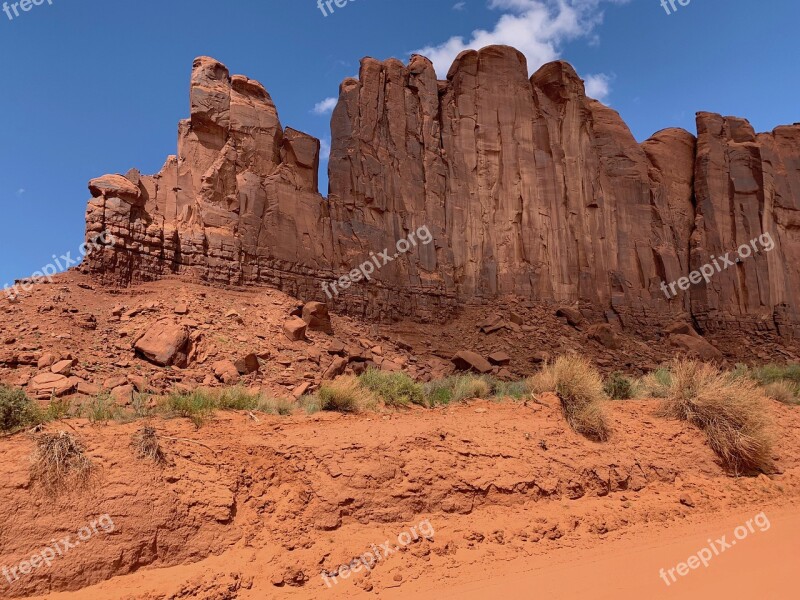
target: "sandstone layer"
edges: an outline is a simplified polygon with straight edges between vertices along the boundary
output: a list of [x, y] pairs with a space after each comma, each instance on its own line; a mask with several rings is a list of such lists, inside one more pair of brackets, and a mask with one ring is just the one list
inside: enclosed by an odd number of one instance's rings
[[[567, 62], [547, 63], [529, 78], [525, 57], [513, 48], [493, 46], [460, 54], [444, 82], [437, 79], [430, 60], [415, 55], [408, 64], [364, 58], [358, 79], [344, 80], [333, 116], [328, 198], [317, 192], [320, 141], [282, 125], [265, 87], [206, 57], [195, 60], [191, 84], [191, 117], [179, 125], [178, 151], [156, 176], [110, 175], [91, 181], [86, 236], [106, 230], [116, 237], [114, 244], [89, 256], [83, 268], [110, 283], [125, 285], [179, 273], [210, 284], [273, 286], [307, 301], [322, 300], [342, 312], [374, 319], [440, 319], [461, 305], [510, 296], [548, 303], [575, 304], [586, 314], [627, 325], [657, 322], [688, 313], [702, 331], [729, 327], [774, 330], [790, 338], [798, 325], [799, 255], [800, 125], [780, 127], [771, 133], [757, 134], [745, 120], [699, 112], [697, 137], [681, 129], [662, 130], [640, 145], [615, 111], [586, 96], [583, 82]], [[755, 255], [668, 299], [662, 287], [769, 232], [775, 248]], [[398, 242], [424, 226], [432, 233], [433, 243], [417, 243], [363, 280], [329, 297], [321, 285], [339, 278], [386, 249], [393, 258]]]

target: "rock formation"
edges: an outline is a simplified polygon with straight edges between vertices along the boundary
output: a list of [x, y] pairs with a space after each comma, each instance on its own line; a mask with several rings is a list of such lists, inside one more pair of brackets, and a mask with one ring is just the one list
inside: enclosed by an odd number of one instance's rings
[[[677, 313], [690, 313], [699, 327], [777, 328], [791, 336], [799, 320], [800, 273], [793, 258], [800, 253], [800, 124], [757, 135], [745, 120], [699, 113], [697, 137], [681, 129], [665, 129], [640, 145], [615, 111], [586, 96], [583, 83], [568, 63], [545, 64], [530, 79], [524, 55], [510, 47], [493, 46], [460, 54], [444, 82], [437, 80], [431, 61], [415, 55], [409, 63], [363, 59], [359, 78], [344, 80], [333, 116], [329, 198], [316, 192], [320, 142], [281, 124], [269, 94], [258, 82], [230, 74], [222, 64], [207, 57], [195, 60], [191, 86], [191, 118], [180, 123], [178, 151], [156, 176], [110, 175], [91, 181], [86, 236], [107, 230], [116, 237], [115, 244], [89, 256], [83, 267], [108, 282], [122, 285], [178, 273], [216, 285], [271, 284], [304, 300], [323, 300], [342, 311], [371, 318], [441, 318], [462, 304], [511, 295], [557, 304], [577, 304], [583, 312], [628, 324], [660, 322]], [[660, 284], [674, 281], [768, 232], [775, 241], [774, 251], [763, 251], [668, 299]], [[434, 242], [412, 245], [365, 280], [342, 287], [340, 296], [323, 291], [322, 282], [337, 280], [385, 249], [393, 256], [398, 241], [427, 226]]]

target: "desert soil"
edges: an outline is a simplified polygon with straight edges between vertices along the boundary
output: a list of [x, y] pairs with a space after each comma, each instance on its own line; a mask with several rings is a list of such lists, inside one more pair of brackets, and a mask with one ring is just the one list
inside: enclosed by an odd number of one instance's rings
[[[603, 445], [590, 442], [568, 430], [552, 395], [534, 402], [477, 402], [432, 410], [356, 415], [321, 414], [285, 417], [222, 413], [199, 430], [186, 420], [154, 420], [168, 463], [162, 467], [137, 459], [130, 440], [142, 423], [94, 425], [78, 420], [48, 426], [69, 430], [81, 439], [99, 471], [91, 485], [53, 497], [30, 483], [28, 469], [34, 441], [22, 433], [0, 440], [0, 507], [6, 517], [0, 527], [0, 565], [16, 565], [54, 538], [72, 534], [99, 514], [111, 515], [116, 530], [100, 534], [3, 590], [2, 597], [118, 600], [394, 597], [511, 598], [794, 597], [788, 578], [798, 550], [800, 471], [799, 412], [774, 402], [767, 405], [778, 425], [775, 474], [735, 478], [724, 472], [700, 433], [687, 424], [656, 417], [657, 400], [610, 402], [613, 438]], [[667, 588], [658, 570], [672, 568], [702, 548], [763, 511], [772, 527], [755, 533]], [[430, 524], [432, 539], [419, 538], [374, 566], [328, 587], [321, 576], [388, 541], [424, 522]]]

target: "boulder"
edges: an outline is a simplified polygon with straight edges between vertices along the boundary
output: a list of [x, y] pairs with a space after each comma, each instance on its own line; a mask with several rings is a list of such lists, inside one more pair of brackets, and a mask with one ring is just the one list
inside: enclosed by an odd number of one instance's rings
[[234, 363], [229, 360], [222, 360], [213, 363], [212, 367], [215, 377], [220, 381], [228, 385], [232, 385], [238, 382], [240, 375], [239, 371]]
[[511, 357], [506, 352], [500, 351], [491, 353], [488, 357], [489, 362], [493, 365], [500, 366], [505, 366], [509, 365], [511, 361]]
[[181, 362], [181, 355], [185, 353], [189, 338], [189, 333], [186, 327], [174, 323], [170, 321], [159, 321], [150, 327], [134, 344], [135, 351], [147, 360], [159, 366], [169, 366]]
[[307, 323], [302, 319], [295, 317], [285, 322], [283, 326], [283, 330], [286, 337], [291, 341], [301, 341], [306, 339]]
[[491, 364], [484, 358], [475, 352], [469, 351], [459, 351], [451, 360], [458, 371], [470, 371], [482, 374], [486, 374], [491, 372], [493, 368]]
[[606, 323], [600, 323], [589, 326], [588, 335], [589, 339], [597, 342], [607, 348], [616, 350], [622, 348], [622, 341], [620, 337], [612, 327]]
[[72, 367], [78, 362], [74, 360], [62, 360], [53, 364], [50, 368], [51, 372], [57, 374], [69, 377], [71, 374]]
[[720, 351], [703, 338], [689, 335], [679, 334], [670, 335], [669, 341], [671, 345], [677, 348], [689, 356], [705, 362], [711, 362], [719, 364], [723, 362], [724, 357]]
[[51, 373], [42, 373], [32, 378], [29, 384], [28, 391], [32, 396], [38, 399], [47, 399], [51, 397], [61, 397], [74, 392], [76, 388], [76, 384], [67, 377], [59, 374]]
[[330, 365], [326, 370], [323, 375], [323, 380], [332, 380], [339, 376], [343, 374], [348, 364], [348, 359], [341, 357], [335, 357]]
[[302, 318], [308, 325], [308, 329], [312, 331], [321, 331], [325, 333], [332, 334], [333, 330], [328, 308], [325, 304], [318, 302], [309, 302], [304, 305], [302, 313]]
[[584, 322], [584, 318], [580, 311], [577, 308], [565, 306], [566, 307], [560, 307], [556, 312], [556, 316], [562, 318], [570, 325], [574, 327], [578, 327]]
[[259, 371], [260, 367], [259, 359], [253, 352], [243, 357], [238, 358], [234, 363], [235, 366], [239, 374], [244, 375], [248, 375]]

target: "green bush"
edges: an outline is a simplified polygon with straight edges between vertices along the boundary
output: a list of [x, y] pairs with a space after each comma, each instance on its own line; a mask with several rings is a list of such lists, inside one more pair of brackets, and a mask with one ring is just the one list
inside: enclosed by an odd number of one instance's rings
[[23, 390], [0, 385], [0, 430], [7, 432], [16, 430], [23, 427], [34, 425], [41, 421], [43, 417], [39, 409], [27, 396]]
[[169, 415], [187, 418], [191, 420], [198, 428], [212, 415], [214, 410], [218, 407], [217, 398], [211, 393], [204, 390], [195, 390], [191, 392], [173, 392], [166, 397], [162, 402], [161, 409]]
[[255, 410], [258, 406], [262, 396], [258, 393], [252, 393], [242, 387], [225, 388], [220, 394], [216, 403], [218, 408], [225, 410]]
[[358, 381], [362, 386], [376, 395], [388, 406], [407, 406], [411, 404], [424, 404], [424, 391], [422, 386], [414, 382], [407, 374], [400, 372], [385, 372], [370, 367], [366, 372], [359, 376]]
[[93, 423], [102, 423], [114, 420], [119, 420], [122, 416], [122, 411], [109, 394], [105, 393], [99, 395], [84, 403], [81, 409], [81, 414]]
[[606, 394], [611, 398], [617, 400], [625, 400], [633, 398], [635, 389], [634, 383], [621, 372], [614, 372], [605, 380], [603, 388]]
[[363, 387], [357, 378], [350, 376], [345, 376], [321, 386], [317, 395], [319, 399], [321, 410], [342, 412], [346, 413], [353, 412], [359, 412], [364, 409], [375, 407], [375, 397], [368, 388]]
[[789, 364], [783, 365], [769, 364], [761, 367], [754, 368], [751, 375], [753, 379], [763, 386], [781, 381], [788, 381], [800, 385], [800, 364]]

